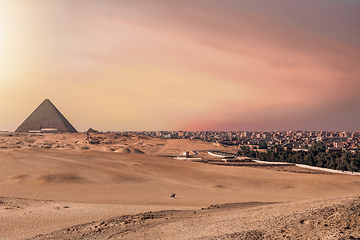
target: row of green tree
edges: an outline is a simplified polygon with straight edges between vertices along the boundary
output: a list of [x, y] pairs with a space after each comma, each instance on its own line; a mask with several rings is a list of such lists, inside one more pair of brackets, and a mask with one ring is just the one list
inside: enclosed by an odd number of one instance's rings
[[238, 154], [245, 156], [258, 159], [262, 161], [279, 162], [286, 162], [300, 164], [304, 164], [313, 166], [345, 171], [360, 172], [360, 152], [354, 152], [347, 151], [328, 153], [326, 152], [326, 148], [324, 144], [320, 142], [309, 148], [307, 152], [303, 151], [284, 151], [276, 152], [273, 150], [269, 150], [265, 152], [254, 151], [247, 146], [242, 146]]

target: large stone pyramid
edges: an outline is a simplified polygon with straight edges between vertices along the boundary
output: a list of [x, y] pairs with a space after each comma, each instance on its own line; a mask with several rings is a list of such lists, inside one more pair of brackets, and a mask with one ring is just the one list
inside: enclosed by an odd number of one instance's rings
[[68, 132], [73, 133], [77, 131], [70, 123], [52, 103], [49, 99], [45, 99], [32, 113], [18, 128], [15, 132]]

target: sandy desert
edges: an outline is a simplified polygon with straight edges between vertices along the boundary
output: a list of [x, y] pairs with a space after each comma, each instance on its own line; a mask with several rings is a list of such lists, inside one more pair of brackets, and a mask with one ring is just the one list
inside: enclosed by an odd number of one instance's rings
[[[100, 134], [94, 133], [44, 134], [0, 133], [0, 239], [275, 239], [360, 239], [360, 176], [354, 176], [304, 171], [295, 167], [235, 166], [222, 166], [193, 161], [174, 159], [185, 151], [193, 152], [213, 150], [235, 153], [238, 148], [194, 140], [176, 140], [146, 137], [135, 134], [114, 133]], [[172, 193], [176, 194], [175, 198], [169, 198]]]

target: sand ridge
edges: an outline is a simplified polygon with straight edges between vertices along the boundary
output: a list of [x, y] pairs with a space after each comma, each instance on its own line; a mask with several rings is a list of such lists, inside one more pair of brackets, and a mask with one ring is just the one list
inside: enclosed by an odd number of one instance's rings
[[44, 235], [37, 235], [34, 239], [107, 239], [236, 239], [360, 239], [360, 196], [355, 197], [282, 203], [249, 202], [245, 203], [213, 205], [206, 209], [176, 211], [172, 210], [165, 211], [149, 212], [133, 215], [125, 215], [111, 219], [83, 224], [64, 229]]
[[177, 155], [182, 154], [183, 151], [189, 151], [205, 149], [214, 150], [225, 150], [233, 152], [237, 151], [237, 147], [228, 147], [217, 144], [210, 143], [197, 140], [183, 139], [174, 139], [154, 138], [133, 133], [109, 133], [105, 134], [99, 133], [82, 133], [60, 134], [38, 134], [16, 133], [0, 133], [0, 149], [24, 148], [47, 149], [74, 150], [92, 151], [112, 152], [129, 153], [159, 155]]

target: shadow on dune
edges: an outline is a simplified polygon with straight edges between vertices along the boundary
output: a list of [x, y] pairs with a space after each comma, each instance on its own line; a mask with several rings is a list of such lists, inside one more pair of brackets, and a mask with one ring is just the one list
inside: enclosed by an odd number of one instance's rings
[[41, 182], [50, 183], [81, 183], [88, 182], [86, 179], [75, 174], [69, 173], [56, 173], [54, 174], [45, 174], [40, 176], [39, 179]]

